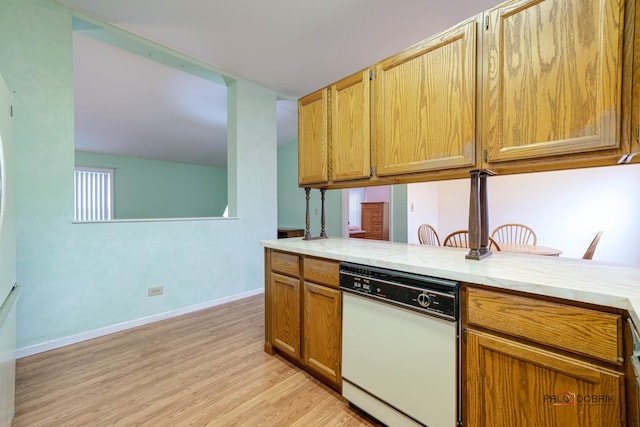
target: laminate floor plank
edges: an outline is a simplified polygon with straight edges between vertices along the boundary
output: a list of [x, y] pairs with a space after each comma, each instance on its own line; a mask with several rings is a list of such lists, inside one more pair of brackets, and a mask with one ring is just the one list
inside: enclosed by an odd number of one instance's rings
[[281, 357], [264, 354], [264, 295], [258, 295], [20, 359], [16, 363], [16, 416], [11, 427], [181, 426], [379, 426], [375, 422], [350, 407], [344, 398], [327, 386]]

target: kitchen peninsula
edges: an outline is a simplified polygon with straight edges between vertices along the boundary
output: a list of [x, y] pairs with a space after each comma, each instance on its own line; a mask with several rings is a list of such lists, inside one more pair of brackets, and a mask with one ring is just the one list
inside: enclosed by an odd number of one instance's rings
[[[637, 385], [632, 364], [633, 332], [640, 324], [640, 266], [606, 263], [566, 258], [545, 257], [507, 253], [496, 253], [480, 261], [464, 259], [468, 250], [390, 242], [332, 237], [323, 240], [305, 241], [299, 238], [262, 241], [265, 252], [265, 283], [266, 317], [265, 351], [283, 353], [273, 328], [282, 333], [282, 308], [294, 301], [299, 311], [286, 318], [302, 331], [292, 339], [300, 357], [299, 365], [327, 382], [326, 370], [308, 369], [308, 352], [306, 331], [330, 330], [339, 335], [330, 340], [340, 343], [340, 303], [337, 286], [331, 288], [335, 317], [331, 329], [324, 327], [333, 322], [323, 318], [323, 328], [317, 326], [307, 304], [317, 302], [307, 297], [306, 288], [315, 287], [316, 280], [305, 274], [308, 263], [326, 263], [326, 283], [338, 280], [337, 264], [344, 261], [452, 280], [461, 281], [461, 318], [464, 344], [461, 348], [464, 420], [466, 425], [498, 425], [505, 422], [512, 426], [524, 419], [554, 419], [564, 425], [638, 425]], [[284, 294], [273, 294], [274, 276], [296, 284], [285, 305], [280, 299], [277, 310], [272, 304]], [[581, 401], [570, 410], [554, 404], [562, 400], [591, 394], [601, 396], [609, 403], [594, 405]], [[287, 269], [293, 274], [278, 275], [280, 267], [271, 261], [273, 254], [290, 257]], [[339, 363], [332, 370], [334, 378], [329, 384], [340, 391]], [[476, 408], [495, 405], [495, 411], [481, 411]], [[508, 406], [501, 403], [516, 397], [518, 401]]]

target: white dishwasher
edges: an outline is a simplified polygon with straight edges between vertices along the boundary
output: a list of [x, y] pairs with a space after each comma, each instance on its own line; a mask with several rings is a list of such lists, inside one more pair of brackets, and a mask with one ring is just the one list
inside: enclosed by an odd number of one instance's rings
[[459, 400], [458, 315], [458, 282], [391, 270], [344, 262], [340, 266], [340, 287], [343, 291], [342, 359], [343, 395], [350, 403], [391, 427], [405, 426], [454, 427], [460, 420]]

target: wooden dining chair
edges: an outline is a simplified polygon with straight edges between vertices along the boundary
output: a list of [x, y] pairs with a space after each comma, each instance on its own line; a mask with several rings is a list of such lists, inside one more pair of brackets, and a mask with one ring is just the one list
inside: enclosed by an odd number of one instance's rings
[[510, 224], [503, 224], [492, 231], [491, 237], [498, 242], [503, 242], [524, 244], [537, 245], [537, 237], [532, 228], [522, 224], [508, 223]]
[[[469, 242], [468, 230], [459, 230], [451, 233], [444, 238], [443, 246], [446, 246], [462, 248], [468, 248], [469, 246], [468, 240]], [[493, 238], [489, 237], [489, 249], [499, 251], [501, 250], [499, 245]]]
[[421, 224], [418, 229], [418, 233], [419, 243], [423, 245], [439, 246], [441, 245], [439, 237], [435, 229], [431, 225], [427, 224]]
[[583, 259], [591, 260], [593, 257], [596, 248], [603, 234], [603, 231], [598, 231], [596, 235], [589, 246], [588, 247], [582, 258]]

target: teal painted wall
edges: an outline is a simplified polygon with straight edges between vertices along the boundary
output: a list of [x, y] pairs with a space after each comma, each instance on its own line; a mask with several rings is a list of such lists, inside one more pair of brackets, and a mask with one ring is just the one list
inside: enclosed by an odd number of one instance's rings
[[[22, 291], [18, 306], [17, 345], [20, 349], [85, 332], [249, 291], [263, 288], [263, 250], [258, 240], [276, 238], [277, 196], [276, 93], [244, 80], [236, 80], [229, 85], [229, 200], [231, 213], [237, 215], [236, 219], [94, 223], [73, 224], [74, 113], [73, 104], [72, 13], [52, 0], [0, 0], [0, 70], [14, 95], [15, 135], [16, 147], [17, 275]], [[164, 285], [164, 296], [147, 298], [147, 287]]]
[[[298, 188], [298, 140], [293, 141], [278, 147], [277, 156], [278, 167], [277, 174], [278, 196], [277, 200], [278, 208], [278, 227], [305, 228], [306, 218], [306, 197], [304, 188]], [[342, 231], [341, 225], [342, 221], [342, 197], [341, 190], [328, 190], [325, 195], [325, 230], [328, 236], [342, 236]], [[312, 236], [320, 235], [321, 211], [321, 198], [319, 190], [310, 190], [310, 229]]]
[[[15, 148], [13, 120], [10, 115], [12, 100], [11, 94], [1, 74], [0, 75], [0, 117], [0, 310], [6, 298], [16, 282], [16, 218], [15, 195]], [[0, 356], [0, 366], [6, 361], [5, 357]], [[0, 349], [6, 349], [6, 346], [0, 343]], [[0, 324], [0, 331], [5, 326]]]
[[393, 217], [391, 226], [393, 230], [393, 241], [407, 243], [408, 239], [408, 228], [407, 224], [408, 216], [408, 209], [407, 184], [399, 184], [391, 186], [391, 198]]
[[82, 166], [114, 169], [114, 219], [149, 218], [173, 218], [208, 217], [222, 216], [227, 204], [227, 169], [186, 164], [75, 151], [75, 166]]

